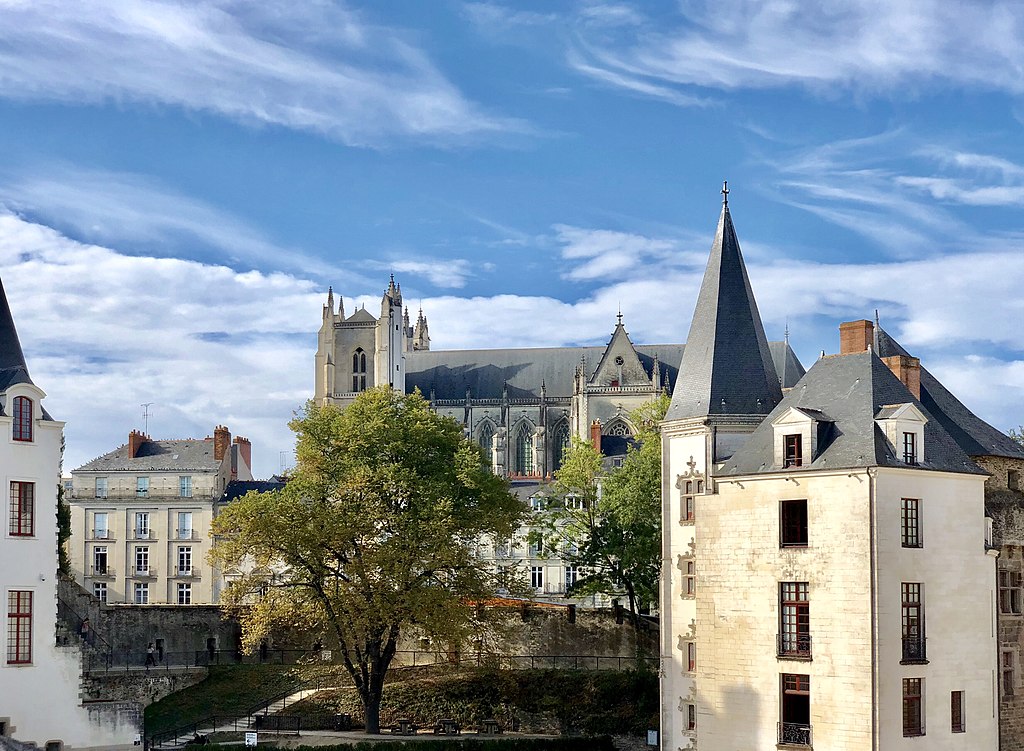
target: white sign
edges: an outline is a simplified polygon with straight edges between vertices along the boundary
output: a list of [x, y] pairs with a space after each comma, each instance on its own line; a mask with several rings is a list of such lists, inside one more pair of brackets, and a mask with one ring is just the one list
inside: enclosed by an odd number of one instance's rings
[[248, 732], [248, 730], [245, 734], [245, 747], [256, 747], [258, 740], [258, 732]]
[[658, 745], [658, 730], [647, 730], [647, 745], [652, 747]]

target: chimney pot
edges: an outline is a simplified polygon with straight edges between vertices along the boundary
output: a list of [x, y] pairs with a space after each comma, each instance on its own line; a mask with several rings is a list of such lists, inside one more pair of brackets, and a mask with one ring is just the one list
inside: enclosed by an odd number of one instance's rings
[[601, 427], [601, 423], [599, 419], [595, 419], [591, 424], [590, 431], [591, 442], [596, 451], [600, 452], [601, 448], [601, 438], [602, 432]]
[[128, 458], [131, 459], [136, 458], [141, 447], [150, 438], [139, 431], [134, 430], [130, 432], [128, 440]]
[[860, 320], [856, 321], [840, 323], [840, 354], [853, 354], [867, 351], [873, 346], [874, 332], [874, 326], [872, 322], [867, 320]]
[[214, 459], [217, 461], [223, 461], [231, 442], [231, 434], [227, 427], [218, 424], [214, 431]]

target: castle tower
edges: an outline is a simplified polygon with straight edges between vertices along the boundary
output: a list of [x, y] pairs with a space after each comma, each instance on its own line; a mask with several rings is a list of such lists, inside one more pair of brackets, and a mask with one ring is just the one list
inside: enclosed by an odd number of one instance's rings
[[412, 349], [415, 351], [428, 351], [430, 348], [430, 341], [427, 320], [421, 308], [419, 312], [412, 338]]
[[701, 496], [715, 493], [714, 466], [730, 456], [783, 397], [746, 270], [728, 206], [728, 188], [724, 185], [722, 211], [695, 308], [672, 400], [662, 427], [663, 453], [663, 546], [661, 654], [664, 669], [661, 702], [663, 748], [690, 748], [695, 741], [694, 718], [689, 716], [696, 704], [696, 604], [693, 593], [698, 563], [695, 559], [695, 515]]
[[374, 382], [379, 385], [386, 384], [400, 393], [405, 393], [405, 356], [406, 338], [404, 326], [404, 315], [400, 285], [396, 284], [392, 274], [389, 285], [382, 298], [381, 307], [381, 315], [377, 322], [374, 363]]

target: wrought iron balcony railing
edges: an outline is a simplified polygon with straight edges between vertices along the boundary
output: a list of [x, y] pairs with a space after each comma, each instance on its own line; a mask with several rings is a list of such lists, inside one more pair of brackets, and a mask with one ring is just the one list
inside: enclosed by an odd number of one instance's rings
[[911, 636], [902, 638], [902, 660], [905, 662], [926, 662], [926, 638], [923, 636]]
[[778, 743], [793, 746], [805, 746], [810, 747], [812, 744], [812, 726], [809, 724], [789, 722], [778, 722]]
[[810, 659], [812, 655], [811, 646], [811, 636], [809, 633], [789, 632], [784, 632], [777, 635], [777, 656], [780, 657]]

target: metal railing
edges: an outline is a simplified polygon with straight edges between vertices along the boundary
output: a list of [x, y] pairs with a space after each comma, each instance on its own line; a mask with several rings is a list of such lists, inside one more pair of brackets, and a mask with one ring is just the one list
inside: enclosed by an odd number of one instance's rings
[[798, 746], [812, 746], [812, 726], [809, 724], [789, 722], [778, 722], [778, 743], [787, 745]]
[[811, 646], [811, 635], [808, 633], [790, 632], [777, 633], [777, 657], [792, 657], [809, 659], [812, 655]]
[[92, 566], [90, 569], [89, 576], [95, 578], [111, 578], [115, 577], [115, 569], [111, 566]]
[[902, 656], [903, 661], [917, 662], [926, 660], [926, 638], [923, 636], [902, 637]]

